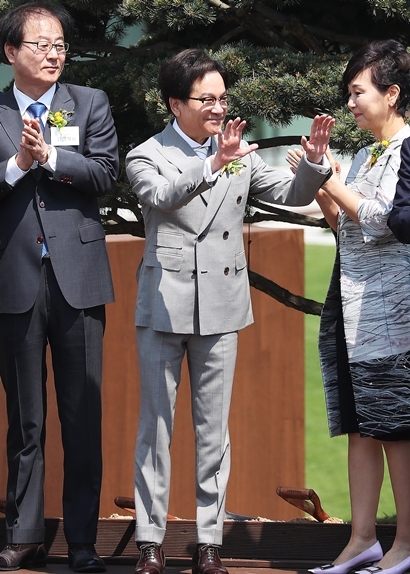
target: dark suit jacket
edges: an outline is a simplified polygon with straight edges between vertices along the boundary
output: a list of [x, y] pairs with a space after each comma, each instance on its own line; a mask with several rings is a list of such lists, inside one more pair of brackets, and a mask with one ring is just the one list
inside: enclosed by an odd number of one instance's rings
[[[113, 300], [113, 290], [103, 228], [100, 219], [97, 197], [108, 193], [116, 181], [119, 167], [116, 133], [107, 96], [103, 91], [67, 84], [58, 84], [50, 109], [54, 112], [60, 109], [74, 111], [69, 126], [79, 126], [79, 146], [57, 146], [57, 163], [54, 175], [41, 167], [30, 171], [12, 188], [5, 181], [7, 161], [18, 151], [23, 127], [22, 119], [12, 89], [0, 95], [0, 313], [24, 313], [33, 306], [37, 294], [41, 269], [42, 235], [46, 238], [55, 275], [65, 298], [72, 307], [80, 309], [104, 304]], [[50, 143], [50, 129], [47, 124], [44, 134], [45, 141]]]
[[401, 149], [401, 164], [398, 173], [398, 181], [396, 189], [396, 193], [393, 202], [393, 207], [387, 223], [397, 239], [402, 243], [410, 244], [410, 137], [403, 141]]

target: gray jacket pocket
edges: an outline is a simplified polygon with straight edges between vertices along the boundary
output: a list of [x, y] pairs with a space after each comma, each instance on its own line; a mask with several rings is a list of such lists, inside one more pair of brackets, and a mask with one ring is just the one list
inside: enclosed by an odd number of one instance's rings
[[79, 232], [82, 243], [86, 243], [103, 239], [105, 238], [105, 232], [103, 227], [100, 223], [96, 222], [96, 223], [87, 224], [79, 227]]
[[245, 268], [247, 264], [246, 260], [245, 251], [243, 251], [235, 255], [235, 267], [237, 271], [241, 270]]
[[157, 250], [158, 251], [153, 252], [149, 252], [144, 255], [144, 264], [149, 267], [158, 267], [169, 270], [176, 271], [180, 271], [182, 267], [182, 255], [174, 253]]

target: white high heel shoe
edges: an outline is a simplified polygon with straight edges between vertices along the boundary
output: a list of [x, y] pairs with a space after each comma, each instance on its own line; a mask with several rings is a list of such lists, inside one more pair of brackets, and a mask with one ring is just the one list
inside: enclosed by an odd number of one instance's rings
[[[332, 564], [328, 564], [310, 569], [308, 571], [313, 574], [347, 574], [351, 571], [369, 566], [373, 566], [376, 562], [380, 561], [383, 556], [383, 552], [379, 540], [375, 544], [355, 557], [341, 564], [336, 565]], [[406, 571], [397, 572], [389, 571], [394, 569], [384, 570], [382, 574], [402, 574]], [[370, 574], [366, 570], [360, 573], [363, 574]]]
[[384, 569], [377, 566], [374, 566], [357, 571], [355, 574], [396, 574], [403, 574], [410, 569], [410, 556], [395, 566], [387, 569]]

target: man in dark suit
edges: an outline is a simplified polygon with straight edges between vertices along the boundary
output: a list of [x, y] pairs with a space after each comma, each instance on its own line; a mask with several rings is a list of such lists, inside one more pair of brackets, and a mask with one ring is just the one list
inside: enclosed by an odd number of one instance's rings
[[14, 86], [0, 97], [0, 374], [6, 392], [9, 429], [7, 439], [8, 474], [6, 513], [7, 546], [0, 553], [0, 570], [12, 570], [45, 562], [43, 489], [46, 404], [46, 345], [50, 344], [64, 452], [63, 514], [65, 535], [69, 546], [69, 565], [75, 572], [100, 572], [106, 567], [94, 549], [98, 519], [102, 466], [101, 455], [101, 408], [102, 342], [105, 320], [105, 304], [114, 300], [104, 232], [100, 221], [97, 197], [109, 192], [118, 176], [117, 138], [107, 96], [102, 91], [58, 82], [68, 48], [66, 37], [73, 20], [61, 6], [37, 2], [17, 6], [0, 20], [0, 39], [4, 57], [14, 69]]

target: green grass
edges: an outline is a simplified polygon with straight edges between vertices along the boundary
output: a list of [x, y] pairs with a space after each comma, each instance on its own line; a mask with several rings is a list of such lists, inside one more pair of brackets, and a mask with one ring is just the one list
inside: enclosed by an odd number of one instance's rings
[[[305, 315], [305, 342], [306, 404], [306, 487], [314, 489], [320, 498], [324, 510], [330, 515], [347, 521], [350, 520], [350, 507], [348, 491], [347, 466], [347, 436], [330, 438], [328, 431], [325, 404], [318, 357], [317, 340], [319, 325], [319, 316]], [[335, 249], [331, 246], [305, 245], [305, 297], [323, 302], [325, 297], [333, 264]], [[388, 475], [386, 470], [379, 508], [378, 517], [384, 518], [395, 514], [395, 508]]]

